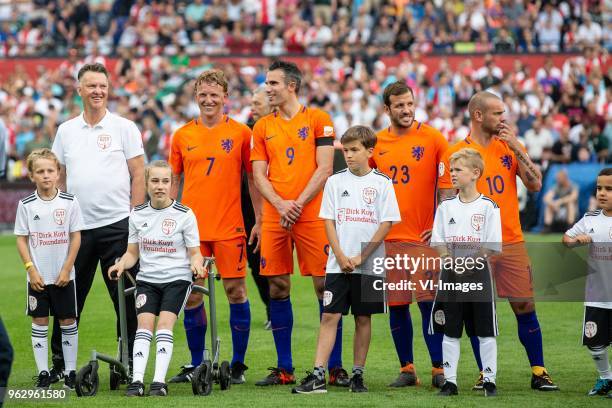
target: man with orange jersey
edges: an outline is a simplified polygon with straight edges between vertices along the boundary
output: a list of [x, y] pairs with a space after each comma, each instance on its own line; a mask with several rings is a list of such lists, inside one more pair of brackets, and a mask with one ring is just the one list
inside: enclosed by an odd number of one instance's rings
[[[449, 148], [444, 156], [440, 171], [439, 186], [446, 197], [454, 194], [449, 172], [449, 157], [455, 152], [466, 147], [475, 148], [482, 156], [485, 163], [484, 173], [477, 183], [478, 190], [495, 201], [499, 205], [501, 212], [503, 249], [502, 254], [490, 259], [491, 267], [495, 278], [498, 296], [508, 298], [518, 324], [518, 336], [526, 351], [532, 370], [531, 388], [542, 391], [553, 391], [558, 389], [549, 376], [544, 366], [542, 336], [535, 310], [530, 260], [524, 242], [519, 216], [516, 175], [519, 176], [529, 191], [536, 192], [542, 188], [542, 176], [540, 170], [534, 165], [509, 125], [504, 120], [505, 107], [501, 99], [489, 92], [478, 92], [471, 99], [468, 106], [471, 122], [471, 132], [465, 139]], [[473, 389], [482, 390], [483, 376], [477, 338], [472, 340], [472, 346], [482, 374]]]
[[[244, 372], [247, 368], [244, 363], [250, 330], [251, 313], [246, 290], [246, 236], [241, 209], [241, 175], [244, 167], [249, 179], [249, 188], [257, 220], [250, 234], [249, 243], [259, 239], [261, 198], [254, 187], [250, 159], [250, 147], [251, 131], [246, 125], [238, 123], [224, 114], [224, 106], [228, 93], [228, 84], [223, 71], [209, 70], [202, 73], [196, 81], [194, 90], [195, 98], [200, 110], [200, 115], [177, 130], [173, 136], [169, 161], [176, 182], [173, 186], [172, 196], [177, 197], [180, 175], [184, 173], [184, 184], [182, 202], [193, 210], [197, 218], [203, 256], [215, 256], [215, 263], [221, 277], [230, 306], [230, 325], [232, 334], [233, 354], [231, 369], [232, 373], [232, 383], [239, 384], [245, 381]], [[191, 293], [185, 309], [184, 325], [192, 359], [191, 364], [185, 366], [170, 382], [190, 382], [193, 371], [202, 361], [206, 328], [206, 318], [202, 294]]]
[[[392, 179], [401, 214], [402, 222], [394, 225], [385, 240], [387, 255], [392, 257], [396, 255], [408, 255], [414, 258], [437, 255], [422, 241], [427, 241], [431, 233], [437, 201], [437, 191], [438, 165], [444, 152], [448, 147], [448, 143], [439, 131], [426, 124], [414, 120], [415, 105], [413, 90], [403, 82], [395, 82], [386, 87], [383, 94], [384, 109], [391, 122], [391, 126], [377, 133], [377, 143], [370, 163]], [[400, 363], [400, 375], [390, 386], [397, 387], [416, 385], [418, 381], [413, 362], [413, 331], [409, 306], [412, 300], [412, 291], [389, 292], [390, 328]], [[432, 386], [441, 387], [444, 381], [442, 365], [442, 334], [428, 334], [429, 321], [435, 292], [424, 290], [418, 282], [434, 279], [434, 272], [421, 269], [413, 271], [394, 270], [388, 271], [387, 280], [392, 281], [409, 280], [415, 283], [417, 300], [422, 317], [422, 332], [429, 351], [432, 364]]]
[[[269, 67], [266, 77], [266, 90], [270, 104], [274, 112], [260, 119], [254, 126], [251, 158], [255, 183], [265, 200], [263, 206], [261, 254], [261, 276], [268, 276], [270, 287], [270, 315], [272, 330], [278, 358], [277, 364], [268, 376], [255, 384], [261, 386], [296, 383], [292, 365], [291, 338], [293, 323], [293, 314], [290, 299], [290, 276], [293, 271], [293, 247], [297, 252], [299, 268], [302, 275], [312, 277], [321, 313], [323, 306], [323, 294], [325, 269], [329, 247], [325, 232], [324, 222], [318, 216], [322, 198], [322, 189], [333, 168], [333, 151], [334, 131], [332, 121], [328, 114], [318, 109], [302, 106], [298, 100], [298, 94], [301, 82], [301, 72], [294, 63], [276, 61]], [[348, 374], [341, 367], [341, 327], [339, 323], [335, 346], [329, 361], [330, 375], [330, 384], [348, 386], [349, 381]]]

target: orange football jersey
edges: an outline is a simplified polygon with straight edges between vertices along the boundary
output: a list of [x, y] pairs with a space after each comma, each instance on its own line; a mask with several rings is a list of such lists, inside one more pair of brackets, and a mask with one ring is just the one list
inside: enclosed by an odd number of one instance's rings
[[370, 160], [371, 166], [377, 168], [392, 179], [401, 215], [401, 222], [394, 225], [386, 238], [387, 241], [404, 241], [419, 242], [421, 232], [432, 228], [437, 202], [437, 191], [436, 184], [438, 176], [438, 166], [443, 154], [448, 147], [448, 143], [442, 134], [434, 128], [426, 124], [415, 121], [408, 134], [400, 136], [392, 132], [390, 127], [377, 132], [377, 142]]
[[198, 119], [189, 122], [177, 130], [172, 138], [169, 162], [175, 174], [185, 173], [182, 202], [193, 210], [197, 219], [201, 241], [214, 241], [227, 240], [246, 235], [241, 210], [241, 178], [243, 167], [251, 173], [250, 152], [251, 131], [246, 125], [239, 123], [224, 115], [221, 122], [212, 128], [205, 127]]
[[517, 184], [518, 162], [514, 153], [505, 142], [494, 137], [486, 148], [473, 140], [470, 135], [449, 148], [443, 158], [443, 166], [439, 183], [439, 188], [453, 188], [450, 176], [449, 157], [457, 151], [463, 148], [473, 148], [481, 154], [484, 161], [484, 172], [477, 184], [478, 191], [494, 200], [500, 206], [502, 225], [502, 239], [504, 243], [515, 243], [524, 241], [519, 216], [519, 205], [517, 193]]
[[[304, 107], [290, 120], [283, 119], [277, 112], [267, 115], [256, 122], [253, 132], [253, 145], [251, 153], [251, 161], [266, 161], [268, 165], [268, 177], [276, 193], [285, 200], [294, 200], [298, 198], [310, 180], [317, 167], [316, 156], [317, 139], [334, 137], [333, 124], [328, 114], [318, 109]], [[312, 221], [319, 220], [318, 215], [322, 198], [322, 190], [305, 206], [298, 221]], [[277, 211], [268, 201], [264, 199], [263, 214], [263, 220], [267, 222], [278, 222], [280, 217]]]

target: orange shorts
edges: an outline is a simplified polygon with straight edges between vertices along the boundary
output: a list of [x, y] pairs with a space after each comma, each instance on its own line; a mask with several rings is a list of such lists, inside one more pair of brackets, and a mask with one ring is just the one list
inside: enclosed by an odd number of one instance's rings
[[244, 237], [239, 237], [234, 239], [219, 241], [201, 241], [200, 246], [201, 252], [204, 257], [215, 256], [215, 266], [222, 279], [231, 278], [242, 278], [246, 277], [246, 264], [247, 260], [246, 253], [246, 241]]
[[[437, 270], [434, 260], [438, 258], [438, 252], [434, 249], [425, 244], [412, 242], [400, 241], [386, 241], [385, 245], [386, 257], [395, 259], [398, 254], [401, 259], [401, 268], [395, 268], [386, 271], [386, 277], [385, 281], [389, 283], [399, 283], [402, 281], [406, 281], [410, 282], [413, 289], [387, 290], [387, 297], [389, 306], [396, 306], [411, 304], [414, 296], [418, 302], [427, 301], [433, 301], [435, 297], [435, 288], [429, 281], [437, 282], [439, 274], [439, 270]], [[408, 258], [407, 262], [403, 261]]]
[[491, 256], [489, 260], [495, 281], [498, 296], [504, 298], [529, 300], [533, 298], [533, 279], [530, 259], [524, 241], [517, 243], [504, 243], [501, 255]]
[[292, 274], [294, 269], [293, 252], [294, 245], [297, 253], [299, 268], [302, 276], [325, 276], [325, 269], [329, 251], [329, 247], [323, 220], [311, 221], [294, 223], [291, 231], [284, 230], [278, 222], [263, 222], [262, 226], [261, 249], [261, 262], [260, 275], [265, 276], [275, 276]]

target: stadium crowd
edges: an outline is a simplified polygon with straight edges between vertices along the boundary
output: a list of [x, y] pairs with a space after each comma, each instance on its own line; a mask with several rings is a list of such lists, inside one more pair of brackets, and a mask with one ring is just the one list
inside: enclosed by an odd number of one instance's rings
[[[584, 33], [586, 24], [601, 28], [609, 19], [599, 2], [562, 2], [558, 5], [506, 2], [408, 2], [400, 7], [393, 2], [361, 1], [266, 1], [273, 14], [249, 8], [254, 2], [196, 1], [192, 3], [151, 1], [117, 2], [100, 0], [96, 2], [72, 1], [11, 2], [0, 6], [0, 42], [6, 55], [16, 55], [10, 41], [17, 41], [18, 54], [45, 56], [48, 50], [67, 50], [68, 57], [55, 71], [39, 66], [36, 77], [28, 76], [25, 70], [4, 73], [0, 83], [0, 141], [4, 140], [5, 152], [0, 149], [0, 169], [8, 156], [6, 177], [10, 180], [26, 177], [24, 159], [33, 149], [50, 146], [58, 125], [82, 111], [81, 100], [74, 90], [76, 72], [85, 62], [107, 62], [110, 53], [117, 53], [110, 109], [136, 122], [141, 130], [148, 160], [167, 159], [171, 136], [176, 129], [199, 112], [190, 92], [196, 74], [216, 64], [207, 56], [217, 53], [208, 46], [210, 38], [223, 38], [219, 52], [241, 52], [226, 43], [240, 30], [244, 38], [253, 39], [284, 33], [277, 51], [321, 54], [315, 63], [302, 65], [305, 78], [301, 97], [303, 103], [323, 108], [331, 114], [339, 138], [349, 126], [360, 124], [379, 129], [388, 126], [381, 101], [382, 88], [397, 80], [404, 80], [413, 88], [418, 105], [416, 118], [438, 128], [451, 143], [463, 139], [468, 133], [466, 103], [476, 91], [486, 89], [498, 94], [506, 102], [507, 120], [515, 125], [532, 159], [545, 169], [552, 163], [611, 161], [612, 123], [612, 71], [608, 60], [609, 38]], [[541, 67], [529, 66], [516, 59], [513, 70], [502, 71], [491, 54], [486, 54], [484, 66], [475, 66], [469, 56], [453, 69], [444, 59], [432, 73], [422, 61], [422, 53], [442, 49], [434, 45], [448, 32], [464, 33], [466, 38], [478, 38], [498, 51], [574, 50], [574, 45], [581, 51], [557, 68], [550, 59]], [[251, 92], [265, 81], [265, 64], [251, 64], [238, 56], [235, 63], [221, 66], [230, 80], [229, 115], [241, 122], [249, 122]], [[552, 24], [549, 20], [558, 21], [562, 40], [554, 47], [543, 44], [541, 27]], [[314, 43], [294, 31], [330, 28], [325, 23], [333, 27], [328, 40]], [[535, 26], [536, 45], [525, 48], [521, 27]], [[506, 31], [517, 39], [512, 47], [499, 48], [499, 41], [489, 39]], [[399, 51], [399, 66], [387, 66], [380, 59], [381, 53]], [[270, 41], [251, 49], [247, 52], [270, 54]], [[32, 48], [21, 41], [25, 38], [41, 38]], [[462, 40], [449, 38], [455, 50]], [[288, 46], [302, 37], [301, 47]], [[433, 46], [422, 46], [427, 38]], [[390, 26], [387, 30], [374, 24]], [[576, 40], [569, 46], [569, 36]]]

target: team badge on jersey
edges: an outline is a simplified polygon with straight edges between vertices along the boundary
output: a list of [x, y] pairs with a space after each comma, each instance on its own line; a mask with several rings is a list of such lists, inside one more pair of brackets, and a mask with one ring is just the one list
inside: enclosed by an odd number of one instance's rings
[[299, 136], [301, 140], [305, 140], [308, 136], [309, 131], [309, 127], [303, 127], [298, 130], [298, 138]]
[[176, 221], [172, 219], [164, 219], [162, 223], [162, 230], [166, 235], [170, 235], [175, 229], [177, 225]]
[[584, 333], [587, 338], [593, 338], [597, 333], [598, 328], [596, 323], [592, 321], [587, 321], [584, 326]]
[[505, 155], [501, 157], [500, 156], [501, 163], [503, 166], [509, 170], [511, 169], [513, 161], [511, 155]]
[[367, 187], [362, 190], [362, 197], [364, 201], [368, 204], [373, 204], [375, 201], [377, 197], [378, 193], [376, 189], [372, 187]]
[[471, 218], [471, 224], [474, 229], [474, 230], [479, 231], [481, 230], [485, 222], [485, 218], [484, 215], [480, 214], [473, 214]]
[[426, 149], [422, 146], [413, 146], [412, 149], [412, 157], [414, 158], [418, 161], [420, 161], [424, 154], [424, 150]]
[[146, 304], [147, 298], [146, 294], [140, 294], [136, 297], [135, 304], [136, 308], [140, 309], [141, 308]]
[[342, 224], [343, 221], [345, 217], [345, 210], [344, 208], [340, 208], [339, 210], [338, 208], [337, 219], [338, 224]]
[[112, 138], [110, 135], [104, 134], [98, 135], [97, 142], [98, 147], [102, 150], [106, 150], [107, 149], [111, 146]]
[[441, 325], [445, 325], [445, 315], [443, 310], [437, 310], [434, 314], [434, 320], [437, 324]]
[[63, 225], [65, 221], [66, 211], [65, 209], [56, 209], [53, 214], [54, 219], [55, 223], [59, 225]]
[[37, 307], [37, 300], [34, 296], [30, 296], [29, 295], [28, 300], [30, 311], [34, 311]]
[[223, 139], [221, 142], [221, 146], [223, 150], [227, 153], [230, 153], [234, 145], [233, 140], [228, 138], [229, 139]]

